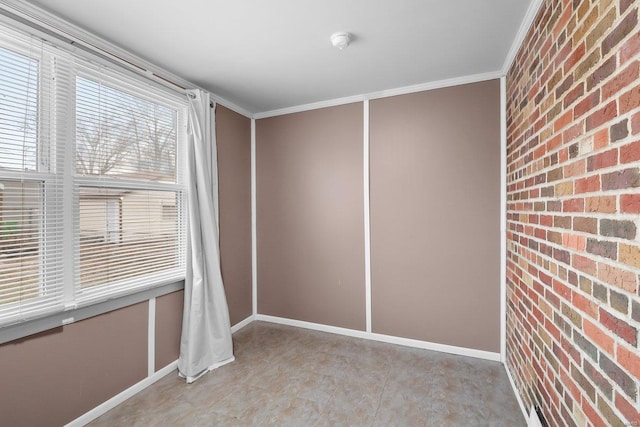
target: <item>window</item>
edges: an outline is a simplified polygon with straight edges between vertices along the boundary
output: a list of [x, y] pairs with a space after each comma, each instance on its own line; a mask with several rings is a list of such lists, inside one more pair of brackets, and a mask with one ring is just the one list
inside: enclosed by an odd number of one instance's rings
[[158, 281], [178, 280], [184, 276], [183, 272], [181, 231], [182, 215], [166, 218], [164, 208], [167, 199], [175, 206], [182, 205], [182, 194], [176, 160], [178, 152], [178, 111], [160, 102], [143, 97], [117, 86], [117, 81], [91, 69], [82, 69], [76, 77], [75, 176], [79, 205], [78, 215], [79, 231], [77, 238], [79, 276], [76, 282], [78, 295], [91, 295], [95, 288], [105, 287], [109, 293], [116, 288], [129, 288], [152, 278]]
[[0, 31], [0, 326], [13, 323], [124, 294], [183, 279], [185, 262], [185, 188], [182, 181], [182, 147], [186, 132], [186, 102], [180, 96], [117, 70], [97, 64], [3, 27]]

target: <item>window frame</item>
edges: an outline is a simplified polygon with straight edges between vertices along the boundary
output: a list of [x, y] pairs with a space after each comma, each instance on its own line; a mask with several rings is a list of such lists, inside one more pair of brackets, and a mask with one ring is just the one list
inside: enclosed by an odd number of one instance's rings
[[[175, 97], [167, 96], [166, 92], [143, 90], [140, 86], [133, 83], [119, 71], [108, 68], [101, 64], [97, 64], [81, 59], [76, 62], [71, 84], [73, 88], [73, 110], [74, 114], [72, 134], [75, 142], [76, 128], [75, 112], [76, 108], [76, 82], [78, 77], [83, 78], [151, 102], [158, 103], [176, 110], [176, 178], [174, 183], [128, 180], [102, 176], [90, 177], [75, 174], [75, 150], [73, 158], [73, 180], [74, 193], [76, 188], [97, 186], [118, 189], [163, 191], [176, 193], [176, 206], [178, 210], [178, 217], [182, 216], [182, 228], [177, 237], [179, 246], [182, 251], [179, 261], [183, 271], [180, 281], [184, 279], [184, 271], [186, 260], [186, 187], [185, 183], [187, 107], [186, 100], [182, 102], [177, 101]], [[84, 289], [79, 288], [79, 265], [75, 270], [73, 300], [72, 304], [79, 307], [111, 298], [129, 294], [133, 291], [126, 285], [140, 280], [136, 278], [116, 281], [106, 286], [92, 287]], [[162, 274], [149, 274], [146, 278], [150, 279], [154, 284], [144, 286], [138, 285], [135, 289], [142, 290], [175, 282], [175, 279], [164, 279]], [[73, 247], [74, 254], [79, 254], [80, 249], [76, 240]], [[74, 224], [74, 236], [79, 234], [79, 224]], [[74, 199], [74, 204], [78, 205], [79, 199]], [[117, 290], [109, 292], [108, 288]], [[73, 212], [77, 212], [77, 205]]]
[[[38, 73], [36, 153], [36, 172], [0, 171], [0, 179], [39, 183], [41, 187], [42, 223], [39, 228], [40, 266], [52, 257], [62, 265], [62, 290], [55, 304], [41, 310], [34, 310], [26, 317], [18, 313], [5, 317], [0, 324], [0, 344], [18, 338], [148, 299], [150, 295], [160, 296], [183, 288], [186, 262], [187, 219], [186, 184], [187, 101], [183, 94], [168, 88], [89, 52], [78, 50], [54, 39], [43, 40], [41, 35], [4, 25], [0, 30], [0, 47], [38, 61]], [[74, 190], [82, 185], [113, 184], [115, 188], [157, 190], [175, 193], [178, 229], [177, 235], [181, 274], [155, 281], [153, 275], [145, 276], [145, 283], [132, 287], [97, 286], [95, 290], [78, 292], [79, 264], [79, 225], [75, 218], [79, 213], [79, 193]], [[83, 77], [146, 100], [166, 106], [176, 111], [176, 183], [146, 182], [141, 186], [139, 181], [76, 176], [76, 77]], [[52, 236], [48, 224], [54, 218], [62, 218], [63, 238]], [[63, 106], [66, 110], [60, 116], [53, 107], [62, 97], [67, 99]], [[39, 267], [39, 286], [42, 293], [47, 282], [43, 280], [43, 269]], [[63, 180], [55, 192], [47, 191], [54, 180]], [[46, 172], [41, 170], [43, 153], [47, 153]], [[56, 82], [43, 85], [41, 80], [51, 78]], [[66, 67], [63, 73], [57, 73], [57, 65]], [[41, 146], [45, 136], [47, 147]], [[40, 46], [35, 53], [34, 44]]]

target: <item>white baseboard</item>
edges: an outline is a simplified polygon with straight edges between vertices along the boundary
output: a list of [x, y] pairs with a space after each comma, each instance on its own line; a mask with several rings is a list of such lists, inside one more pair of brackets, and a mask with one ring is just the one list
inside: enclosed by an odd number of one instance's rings
[[332, 326], [297, 320], [266, 315], [256, 314], [254, 320], [280, 324], [325, 332], [354, 337], [389, 343], [399, 345], [460, 355], [494, 361], [501, 361], [501, 357], [500, 353], [454, 346], [406, 338], [398, 337], [375, 333]]
[[178, 361], [176, 360], [168, 365], [125, 390], [108, 400], [67, 424], [66, 427], [79, 427], [84, 426], [115, 407], [151, 385], [167, 375], [177, 370]]
[[234, 333], [240, 330], [249, 324], [254, 320], [254, 316], [250, 315], [245, 319], [236, 324], [231, 327], [231, 332]]
[[528, 421], [529, 419], [529, 414], [528, 414], [523, 401], [516, 386], [506, 361], [504, 359], [503, 364], [506, 372], [513, 391], [523, 415], [523, 418]]
[[528, 422], [527, 427], [543, 427], [543, 425], [537, 412], [536, 411], [535, 406], [532, 406], [530, 413], [530, 415], [526, 422]]

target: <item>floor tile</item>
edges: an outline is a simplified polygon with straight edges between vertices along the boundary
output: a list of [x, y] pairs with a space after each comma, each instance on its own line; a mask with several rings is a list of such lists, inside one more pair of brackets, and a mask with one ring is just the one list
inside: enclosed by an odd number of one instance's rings
[[170, 374], [117, 407], [92, 422], [91, 426], [269, 426], [468, 426], [511, 427], [524, 426], [525, 422], [503, 367], [500, 363], [342, 336], [262, 322], [254, 322], [233, 335], [236, 361], [211, 372], [192, 384], [187, 384], [175, 374]]

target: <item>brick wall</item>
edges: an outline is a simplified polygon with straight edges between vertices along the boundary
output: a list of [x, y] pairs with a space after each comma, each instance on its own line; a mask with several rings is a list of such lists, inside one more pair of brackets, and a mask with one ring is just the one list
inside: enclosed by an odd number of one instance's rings
[[640, 425], [640, 352], [639, 348], [640, 310], [639, 282], [640, 264], [640, 36], [637, 0], [578, 0], [544, 1], [507, 77], [507, 365], [526, 406], [539, 405], [550, 425]]

